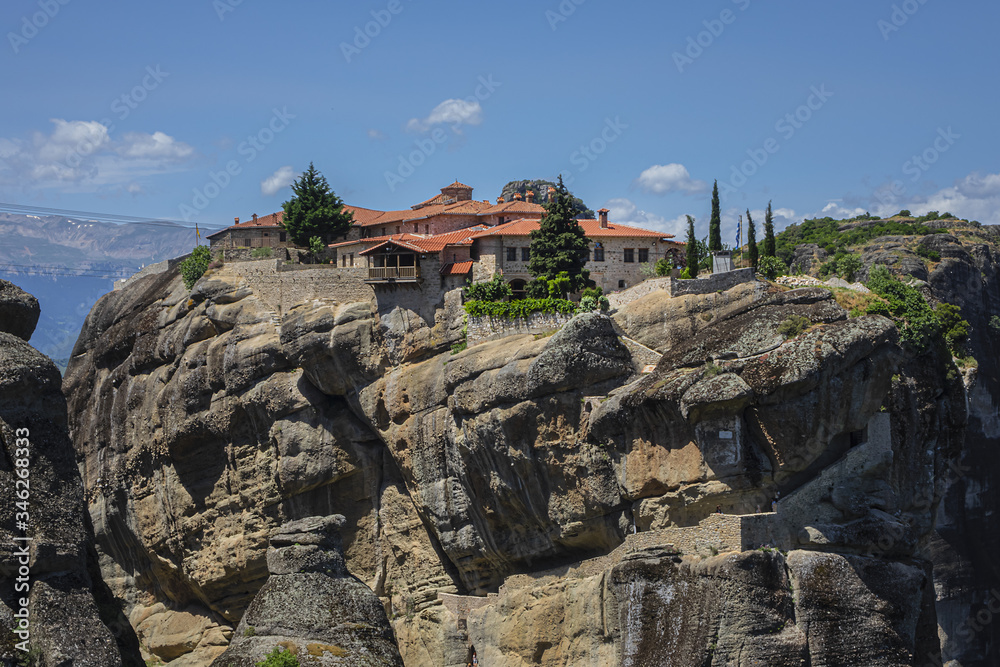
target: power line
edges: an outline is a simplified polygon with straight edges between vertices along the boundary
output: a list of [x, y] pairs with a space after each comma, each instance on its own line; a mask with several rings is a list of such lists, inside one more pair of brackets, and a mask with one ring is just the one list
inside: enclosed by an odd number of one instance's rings
[[82, 218], [86, 221], [91, 221], [121, 224], [140, 224], [165, 227], [194, 229], [196, 225], [200, 228], [209, 230], [226, 227], [217, 223], [208, 224], [199, 221], [192, 225], [189, 221], [179, 221], [162, 218], [150, 218], [91, 212], [72, 209], [62, 209], [0, 202], [0, 212], [28, 215], [35, 215], [58, 216], [76, 218]]

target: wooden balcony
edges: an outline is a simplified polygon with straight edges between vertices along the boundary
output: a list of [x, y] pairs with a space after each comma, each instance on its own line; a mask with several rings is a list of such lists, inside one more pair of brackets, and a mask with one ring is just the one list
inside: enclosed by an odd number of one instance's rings
[[419, 267], [413, 266], [402, 266], [398, 267], [368, 267], [368, 277], [366, 282], [371, 283], [406, 282], [416, 282], [420, 277], [420, 271]]

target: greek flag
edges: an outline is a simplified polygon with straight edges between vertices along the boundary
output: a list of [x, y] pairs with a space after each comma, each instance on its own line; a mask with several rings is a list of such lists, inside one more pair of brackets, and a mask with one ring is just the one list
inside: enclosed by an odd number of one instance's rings
[[737, 229], [736, 242], [736, 246], [737, 248], [741, 247], [742, 243], [742, 218], [740, 217], [738, 221]]

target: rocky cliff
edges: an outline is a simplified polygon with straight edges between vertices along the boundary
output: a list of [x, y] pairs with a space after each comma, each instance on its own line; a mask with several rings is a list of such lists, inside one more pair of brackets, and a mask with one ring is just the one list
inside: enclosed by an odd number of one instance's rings
[[[878, 316], [850, 317], [826, 289], [783, 290], [755, 281], [724, 292], [671, 298], [657, 291], [622, 307], [616, 315], [581, 314], [552, 335], [521, 335], [451, 353], [462, 334], [458, 294], [443, 294], [434, 309], [406, 307], [428, 299], [400, 285], [371, 302], [310, 301], [280, 317], [226, 268], [208, 274], [189, 293], [174, 272], [146, 277], [100, 300], [88, 318], [65, 378], [72, 432], [105, 582], [124, 606], [148, 656], [175, 665], [206, 665], [222, 653], [268, 576], [267, 541], [280, 524], [305, 517], [341, 514], [345, 565], [383, 601], [405, 665], [464, 665], [475, 651], [491, 665], [922, 664], [932, 654], [988, 656], [988, 632], [960, 643], [957, 624], [986, 600], [969, 522], [989, 527], [989, 507], [968, 502], [970, 476], [950, 481], [949, 471], [969, 457], [982, 459], [996, 435], [968, 439], [964, 432], [993, 428], [996, 392], [979, 377], [962, 376], [941, 349], [920, 356], [900, 345], [893, 322]], [[940, 269], [972, 299], [976, 254]], [[795, 315], [809, 327], [788, 339], [778, 327]], [[981, 275], [980, 296], [990, 308], [988, 293], [997, 284]], [[717, 507], [730, 518], [713, 521]]]

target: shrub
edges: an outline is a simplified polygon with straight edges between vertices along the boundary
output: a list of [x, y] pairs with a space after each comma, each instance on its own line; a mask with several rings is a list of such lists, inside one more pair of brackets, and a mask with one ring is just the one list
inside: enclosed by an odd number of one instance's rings
[[272, 257], [273, 253], [273, 249], [270, 247], [260, 247], [252, 250], [251, 253], [251, 257], [255, 259], [264, 259]]
[[806, 330], [812, 323], [808, 317], [803, 316], [793, 315], [782, 322], [778, 327], [778, 332], [786, 338], [794, 338]]
[[573, 314], [576, 310], [576, 304], [567, 300], [548, 297], [543, 299], [536, 299], [532, 298], [509, 302], [475, 301], [469, 301], [463, 306], [469, 315], [475, 317], [489, 317], [509, 319], [526, 318], [535, 312]]
[[944, 342], [954, 355], [961, 356], [961, 346], [968, 334], [968, 323], [960, 317], [960, 308], [951, 304], [943, 303], [933, 310], [916, 287], [904, 284], [890, 274], [885, 266], [879, 265], [872, 268], [867, 285], [872, 291], [882, 297], [886, 301], [871, 303], [866, 313], [883, 315], [894, 320], [900, 329], [902, 340], [922, 352], [929, 348], [936, 339]]
[[655, 265], [655, 272], [657, 276], [668, 276], [673, 268], [671, 262], [665, 258], [664, 258], [657, 261]]
[[193, 250], [191, 255], [180, 263], [178, 268], [183, 279], [186, 289], [190, 290], [197, 281], [206, 271], [211, 260], [211, 254], [208, 247], [200, 245]]
[[464, 295], [468, 300], [485, 301], [503, 301], [511, 298], [513, 293], [511, 287], [499, 274], [495, 274], [491, 280], [473, 283], [464, 288]]
[[684, 268], [681, 272], [679, 277], [686, 280], [688, 279], [692, 279], [691, 273], [689, 269], [690, 268]]
[[603, 294], [603, 289], [600, 287], [588, 287], [582, 291], [581, 295], [581, 299], [590, 296], [596, 298], [594, 299], [601, 297]]
[[993, 315], [990, 321], [989, 326], [995, 333], [1000, 334], [1000, 316]]
[[910, 211], [906, 209], [902, 209], [897, 215], [897, 216], [902, 217], [912, 217], [912, 215]]
[[938, 305], [934, 312], [940, 325], [942, 334], [948, 347], [956, 356], [960, 356], [961, 346], [966, 340], [969, 332], [968, 322], [961, 318], [961, 310], [958, 306], [943, 302]]
[[764, 256], [759, 259], [758, 264], [757, 271], [765, 275], [768, 279], [773, 280], [779, 276], [787, 273], [787, 267], [785, 263], [776, 257]]
[[266, 656], [264, 661], [256, 663], [256, 667], [300, 667], [300, 664], [295, 654], [288, 650], [275, 646], [272, 652]]
[[935, 251], [924, 245], [919, 245], [916, 250], [916, 254], [931, 261], [935, 262], [940, 261], [941, 257], [939, 252]]
[[836, 271], [839, 276], [849, 282], [853, 282], [856, 274], [861, 270], [862, 264], [857, 255], [851, 254], [845, 254], [836, 262]]
[[598, 303], [596, 297], [590, 296], [585, 296], [581, 298], [579, 306], [579, 311], [584, 312], [595, 311], [598, 307]]

